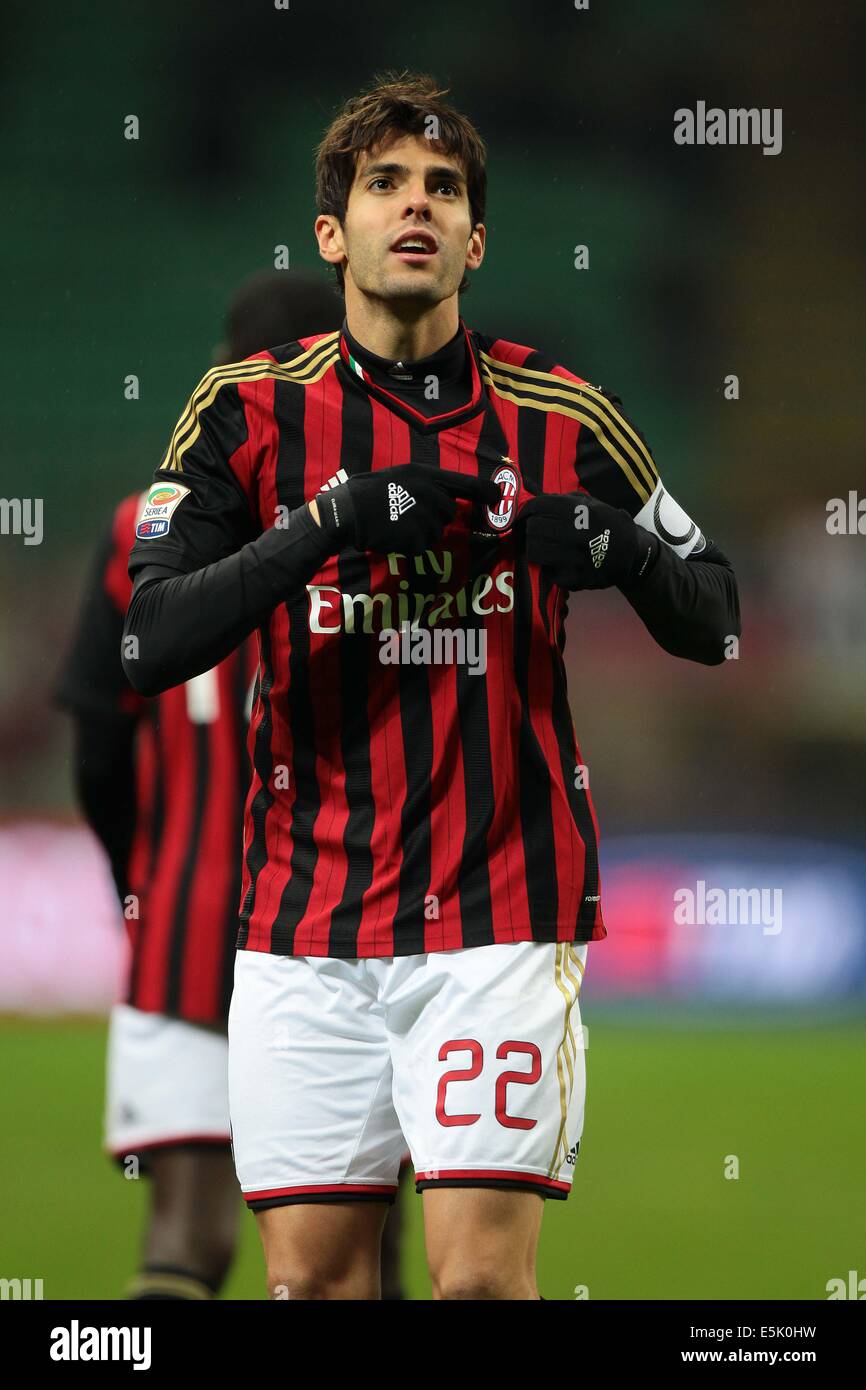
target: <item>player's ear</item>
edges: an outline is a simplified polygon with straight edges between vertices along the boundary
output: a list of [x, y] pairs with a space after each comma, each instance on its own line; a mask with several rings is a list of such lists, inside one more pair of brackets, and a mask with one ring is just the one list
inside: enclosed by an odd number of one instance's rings
[[479, 268], [482, 262], [484, 255], [486, 236], [486, 227], [480, 223], [473, 228], [468, 241], [465, 266], [467, 270], [475, 270]]
[[318, 245], [320, 257], [332, 265], [336, 265], [347, 258], [343, 238], [343, 230], [337, 217], [330, 214], [318, 214], [314, 224], [314, 232]]

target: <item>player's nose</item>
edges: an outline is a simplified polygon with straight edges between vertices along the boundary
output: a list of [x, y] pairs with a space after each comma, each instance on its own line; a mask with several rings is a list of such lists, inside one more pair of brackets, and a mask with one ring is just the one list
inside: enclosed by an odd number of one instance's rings
[[430, 214], [430, 199], [423, 179], [410, 184], [407, 194], [406, 212], [426, 215]]

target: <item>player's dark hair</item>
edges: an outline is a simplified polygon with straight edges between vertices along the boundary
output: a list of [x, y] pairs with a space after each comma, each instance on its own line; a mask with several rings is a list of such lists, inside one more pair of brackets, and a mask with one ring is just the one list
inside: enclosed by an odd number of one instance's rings
[[[388, 72], [376, 77], [372, 86], [346, 102], [328, 128], [316, 151], [316, 203], [318, 212], [335, 216], [343, 226], [359, 154], [371, 152], [401, 136], [414, 135], [426, 136], [431, 127], [430, 117], [435, 119], [438, 138], [429, 140], [432, 148], [458, 161], [464, 170], [473, 227], [484, 222], [487, 186], [485, 143], [473, 124], [444, 99], [449, 89], [440, 87], [431, 75]], [[345, 290], [342, 264], [334, 268], [341, 293]], [[468, 289], [469, 279], [464, 275], [459, 291]]]

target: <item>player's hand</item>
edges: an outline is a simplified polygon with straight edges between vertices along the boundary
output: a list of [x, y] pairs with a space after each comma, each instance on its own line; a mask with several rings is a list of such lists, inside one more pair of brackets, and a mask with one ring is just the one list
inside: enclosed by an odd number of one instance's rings
[[585, 493], [553, 494], [542, 493], [531, 497], [518, 513], [517, 526], [523, 529], [527, 560], [547, 568], [555, 583], [568, 590], [601, 589], [615, 585], [627, 586], [635, 582], [651, 558], [654, 537], [637, 525], [625, 509], [614, 507]]
[[501, 501], [501, 488], [490, 480], [414, 463], [353, 475], [347, 482], [317, 494], [316, 501], [321, 527], [334, 540], [336, 550], [351, 545], [361, 551], [419, 553], [438, 539], [447, 524], [455, 518], [457, 498], [462, 498], [495, 506]]

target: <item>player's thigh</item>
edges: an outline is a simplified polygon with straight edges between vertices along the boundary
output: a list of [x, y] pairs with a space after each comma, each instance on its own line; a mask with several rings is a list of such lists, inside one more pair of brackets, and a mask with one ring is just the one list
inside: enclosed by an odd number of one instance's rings
[[321, 1298], [376, 1299], [380, 1297], [380, 1247], [388, 1207], [385, 1202], [316, 1202], [278, 1206], [258, 1211], [256, 1217], [266, 1262], [269, 1293], [275, 1299], [317, 1299]]
[[144, 1255], [148, 1262], [175, 1265], [218, 1276], [228, 1268], [236, 1246], [242, 1202], [229, 1145], [191, 1145], [161, 1148], [149, 1155], [146, 1170], [150, 1191], [149, 1217], [144, 1239]]
[[536, 1258], [545, 1200], [536, 1193], [488, 1188], [430, 1188], [423, 1193], [425, 1238], [428, 1264], [435, 1295], [439, 1298], [495, 1298], [534, 1297]]
[[151, 1186], [151, 1206], [154, 1216], [176, 1224], [181, 1229], [207, 1228], [235, 1229], [242, 1204], [230, 1145], [185, 1143], [180, 1145], [161, 1148], [149, 1155], [146, 1170]]

